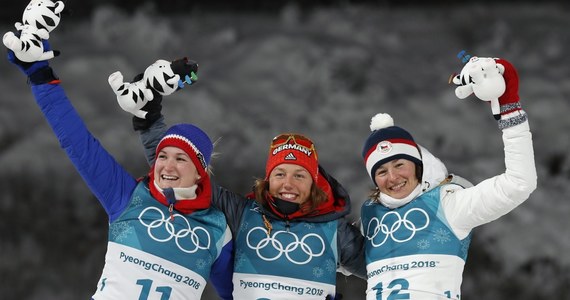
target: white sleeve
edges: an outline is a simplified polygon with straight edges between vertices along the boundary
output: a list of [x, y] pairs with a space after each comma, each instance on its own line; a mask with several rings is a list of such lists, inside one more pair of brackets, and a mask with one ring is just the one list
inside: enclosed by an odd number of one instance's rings
[[452, 186], [441, 189], [442, 208], [449, 224], [459, 238], [465, 238], [474, 227], [490, 222], [506, 214], [525, 201], [536, 188], [537, 184], [537, 179], [531, 133], [529, 127], [528, 121], [523, 123], [503, 130], [503, 137], [506, 169], [504, 173], [485, 180], [475, 186], [464, 189]]

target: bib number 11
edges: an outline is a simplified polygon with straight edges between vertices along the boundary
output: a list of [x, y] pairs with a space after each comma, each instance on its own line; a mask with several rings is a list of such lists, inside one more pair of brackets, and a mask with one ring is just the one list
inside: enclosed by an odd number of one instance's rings
[[[147, 300], [151, 291], [153, 281], [149, 279], [140, 279], [135, 283], [142, 286], [141, 293], [138, 300]], [[172, 289], [171, 287], [163, 286], [158, 286], [155, 290], [156, 292], [161, 294], [161, 296], [160, 300], [169, 300], [171, 293]]]

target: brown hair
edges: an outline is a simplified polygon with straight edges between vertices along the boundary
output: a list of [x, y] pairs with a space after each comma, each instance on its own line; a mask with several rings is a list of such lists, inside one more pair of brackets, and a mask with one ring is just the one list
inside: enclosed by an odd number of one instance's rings
[[[310, 193], [309, 197], [305, 203], [301, 204], [301, 211], [304, 213], [311, 213], [315, 211], [315, 209], [328, 200], [328, 195], [320, 188], [313, 182]], [[256, 201], [262, 206], [266, 204], [267, 200], [266, 198], [269, 192], [269, 181], [261, 179], [256, 179], [253, 189]]]

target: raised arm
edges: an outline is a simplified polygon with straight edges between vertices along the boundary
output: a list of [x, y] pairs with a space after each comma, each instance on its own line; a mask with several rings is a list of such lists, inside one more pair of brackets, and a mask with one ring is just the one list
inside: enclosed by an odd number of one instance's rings
[[[126, 105], [121, 105], [123, 91], [117, 91], [118, 102], [120, 103], [120, 107], [133, 115], [132, 119], [133, 129], [139, 133], [139, 137], [142, 144], [145, 156], [150, 166], [155, 160], [155, 149], [168, 127], [161, 111], [163, 98], [166, 94], [158, 92], [155, 87], [151, 87], [152, 93], [152, 100], [146, 101], [143, 107], [135, 111], [134, 109], [128, 110]], [[219, 209], [225, 214], [232, 233], [235, 234], [240, 222], [242, 213], [244, 208], [248, 202], [244, 197], [212, 182], [212, 205]], [[189, 61], [191, 65], [187, 66], [188, 63], [180, 65], [183, 60], [174, 60], [172, 69], [182, 78], [189, 77], [188, 72], [197, 72], [197, 63]], [[132, 86], [131, 95], [141, 94], [137, 89], [144, 89], [146, 86]], [[144, 81], [143, 74], [139, 74], [134, 78], [133, 82]], [[196, 82], [197, 78], [195, 74], [191, 76], [192, 82]]]
[[[136, 185], [136, 180], [125, 171], [91, 134], [67, 97], [57, 78], [46, 61], [41, 61], [30, 63], [24, 63], [15, 57], [13, 52], [9, 50], [8, 59], [19, 67], [26, 75], [32, 87], [32, 92], [39, 107], [55, 134], [61, 146], [90, 189], [100, 202], [109, 216], [110, 220], [116, 219], [128, 202], [131, 194]], [[49, 49], [49, 44], [44, 40], [45, 49]]]
[[[514, 67], [508, 62], [502, 59], [494, 59], [504, 78], [506, 89], [498, 98], [500, 109], [499, 127], [502, 131], [502, 138], [504, 143], [505, 165], [506, 169], [504, 173], [485, 180], [471, 188], [454, 190], [446, 188], [442, 189], [442, 205], [449, 222], [452, 227], [460, 237], [465, 237], [472, 228], [492, 221], [509, 212], [526, 200], [537, 187], [537, 175], [535, 165], [532, 138], [526, 112], [523, 111], [519, 102], [518, 87], [518, 76]], [[472, 75], [475, 85], [484, 86], [486, 80], [493, 76], [483, 76], [486, 71], [486, 63], [483, 67], [474, 69]], [[476, 86], [474, 95], [478, 96]]]
[[137, 127], [136, 124], [138, 118], [135, 115], [133, 118], [133, 125], [135, 129], [139, 134], [139, 137], [142, 144], [144, 153], [148, 163], [152, 165], [155, 159], [155, 150], [160, 140], [166, 131], [167, 127], [164, 117], [161, 114], [155, 121], [147, 126], [142, 127], [142, 126]]
[[117, 97], [117, 101], [120, 107], [125, 111], [133, 114], [132, 121], [134, 130], [141, 134], [141, 141], [143, 144], [145, 156], [149, 165], [153, 164], [155, 157], [155, 149], [167, 129], [163, 117], [161, 113], [163, 96], [167, 96], [179, 90], [187, 85], [191, 85], [197, 81], [198, 64], [186, 58], [181, 58], [171, 62], [160, 59], [146, 68], [144, 72], [135, 76], [132, 82], [124, 82], [122, 73], [118, 71], [111, 74], [108, 80], [110, 85]]

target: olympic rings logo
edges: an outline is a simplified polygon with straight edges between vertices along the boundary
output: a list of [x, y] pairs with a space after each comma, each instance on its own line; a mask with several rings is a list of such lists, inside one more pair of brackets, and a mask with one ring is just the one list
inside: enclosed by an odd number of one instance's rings
[[[176, 220], [183, 220], [186, 224], [187, 229], [182, 229], [176, 232], [173, 223], [169, 221], [170, 217], [169, 216], [165, 216], [161, 210], [155, 207], [148, 207], [141, 212], [139, 216], [139, 220], [147, 229], [148, 235], [154, 240], [158, 242], [167, 242], [174, 238], [177, 246], [182, 251], [186, 253], [194, 253], [200, 249], [205, 250], [209, 249], [211, 241], [209, 233], [202, 227], [196, 226], [198, 227], [191, 228], [190, 224], [186, 218], [179, 214], [174, 214], [174, 217], [180, 217]], [[143, 217], [148, 210], [156, 211], [161, 217], [146, 223]], [[181, 243], [189, 240], [193, 245], [188, 249]], [[160, 230], [169, 234], [162, 238], [157, 236]], [[206, 241], [205, 246], [200, 245], [200, 237], [205, 237]], [[189, 236], [190, 236], [190, 239], [184, 239]]]
[[[325, 242], [320, 236], [314, 233], [307, 234], [300, 239], [295, 233], [281, 230], [275, 232], [271, 237], [264, 227], [255, 227], [249, 231], [246, 237], [246, 241], [249, 248], [256, 251], [258, 257], [266, 261], [273, 261], [279, 259], [284, 254], [287, 259], [291, 262], [298, 265], [306, 264], [311, 261], [313, 257], [319, 257], [325, 252]], [[251, 235], [254, 231], [260, 231], [264, 238], [258, 241], [257, 244], [253, 245]], [[314, 239], [317, 243], [317, 250], [320, 246], [320, 251], [314, 252], [310, 245], [306, 243], [308, 239]], [[286, 245], [278, 239], [278, 236], [291, 236], [293, 241]], [[297, 260], [290, 255], [293, 253], [297, 253], [308, 256], [305, 260]], [[265, 248], [267, 253], [272, 251], [270, 250], [275, 250], [276, 254], [266, 256], [261, 253]]]
[[[423, 209], [415, 208], [406, 212], [402, 218], [399, 213], [392, 211], [386, 213], [380, 221], [377, 217], [372, 218], [368, 224], [366, 235], [367, 239], [370, 240], [373, 247], [378, 247], [382, 245], [390, 238], [394, 241], [400, 243], [406, 242], [412, 239], [417, 232], [427, 228], [430, 220], [428, 215]], [[418, 227], [418, 226], [408, 219], [412, 213], [423, 215], [425, 218], [425, 223]], [[386, 217], [395, 216], [396, 221], [386, 225]], [[383, 235], [383, 240], [379, 243], [375, 242], [376, 238], [381, 232]], [[396, 232], [400, 233], [399, 238], [395, 236]], [[371, 233], [372, 226], [373, 228]]]

